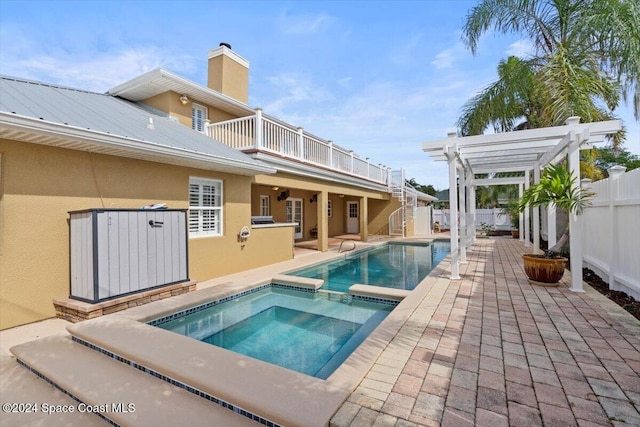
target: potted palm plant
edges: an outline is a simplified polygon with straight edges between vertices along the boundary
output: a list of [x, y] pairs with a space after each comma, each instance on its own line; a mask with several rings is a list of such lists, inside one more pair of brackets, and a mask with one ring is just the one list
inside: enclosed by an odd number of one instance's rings
[[[578, 187], [574, 187], [577, 177], [573, 176], [565, 164], [547, 166], [542, 173], [540, 181], [526, 190], [519, 202], [518, 210], [523, 211], [529, 207], [535, 207], [555, 204], [556, 208], [563, 210], [570, 214], [581, 215], [585, 208], [591, 204], [592, 193]], [[525, 272], [530, 280], [544, 284], [557, 284], [564, 274], [567, 258], [560, 256], [562, 249], [569, 239], [569, 223], [567, 223], [562, 235], [555, 245], [545, 251], [543, 255], [531, 254], [523, 255]]]
[[506, 206], [505, 206], [500, 209], [500, 213], [508, 217], [510, 221], [511, 227], [511, 234], [514, 239], [519, 238], [519, 200], [509, 200]]

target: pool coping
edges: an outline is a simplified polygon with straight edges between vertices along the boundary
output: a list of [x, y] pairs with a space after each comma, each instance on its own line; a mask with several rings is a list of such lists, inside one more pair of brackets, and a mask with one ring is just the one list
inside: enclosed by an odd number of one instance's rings
[[[296, 426], [325, 426], [362, 379], [379, 356], [427, 294], [430, 286], [450, 268], [450, 253], [407, 295], [387, 317], [327, 380], [322, 380], [254, 359], [151, 326], [145, 323], [179, 311], [237, 294], [272, 282], [274, 276], [243, 284], [228, 282], [164, 300], [68, 326], [67, 330], [74, 336], [123, 359], [134, 363], [217, 398], [279, 425]], [[345, 255], [337, 254], [331, 260]]]

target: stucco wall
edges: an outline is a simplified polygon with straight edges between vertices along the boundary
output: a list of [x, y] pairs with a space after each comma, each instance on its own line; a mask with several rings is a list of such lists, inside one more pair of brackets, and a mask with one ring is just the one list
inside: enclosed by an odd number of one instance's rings
[[389, 201], [369, 200], [369, 210], [368, 214], [369, 218], [369, 234], [381, 234], [385, 235], [389, 233], [389, 229], [388, 225], [389, 215], [402, 206], [396, 198], [391, 197]]
[[144, 100], [143, 103], [162, 111], [178, 119], [180, 123], [190, 128], [192, 127], [192, 102], [208, 107], [207, 108], [208, 119], [212, 122], [217, 122], [229, 120], [236, 118], [235, 116], [216, 108], [215, 108], [191, 98], [188, 103], [184, 105], [179, 101], [181, 94], [172, 91], [168, 91]]
[[236, 235], [243, 225], [250, 225], [251, 205], [251, 177], [239, 176], [103, 155], [6, 140], [0, 140], [1, 167], [0, 198], [0, 330], [54, 316], [52, 299], [69, 296], [69, 238], [68, 211], [92, 208], [135, 208], [152, 203], [165, 202], [171, 208], [188, 208], [188, 177], [195, 176], [223, 180], [224, 204], [224, 236], [189, 239], [190, 278], [199, 281], [292, 258], [292, 227], [263, 230], [252, 230], [252, 236], [247, 242], [239, 243]]

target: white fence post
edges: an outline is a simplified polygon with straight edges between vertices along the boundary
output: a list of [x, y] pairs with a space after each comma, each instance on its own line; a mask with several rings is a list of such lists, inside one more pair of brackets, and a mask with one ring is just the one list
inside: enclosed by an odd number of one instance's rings
[[617, 266], [619, 254], [617, 249], [616, 238], [618, 234], [618, 223], [616, 220], [616, 210], [615, 203], [619, 198], [619, 177], [625, 172], [626, 167], [617, 165], [608, 169], [609, 177], [609, 215], [611, 227], [610, 240], [610, 256], [611, 256], [609, 264], [609, 285], [611, 290], [619, 290], [619, 288], [616, 284], [615, 278], [617, 270]]
[[610, 289], [624, 292], [640, 301], [640, 264], [638, 260], [638, 242], [640, 242], [640, 168], [623, 173], [624, 168], [618, 166], [608, 170], [610, 178], [592, 183], [590, 189], [595, 194], [591, 204], [582, 215], [584, 223], [583, 256], [584, 266], [591, 269], [604, 280], [609, 282]]

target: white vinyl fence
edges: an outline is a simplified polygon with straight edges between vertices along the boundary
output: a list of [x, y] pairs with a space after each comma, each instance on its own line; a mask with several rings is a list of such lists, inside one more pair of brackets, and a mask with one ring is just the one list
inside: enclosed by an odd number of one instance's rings
[[[475, 229], [480, 231], [483, 223], [494, 227], [495, 230], [504, 230], [509, 231], [511, 228], [509, 217], [500, 213], [501, 209], [497, 208], [492, 209], [477, 209], [476, 212]], [[433, 209], [433, 221], [439, 221], [441, 229], [450, 229], [450, 210], [446, 209], [443, 210]], [[467, 223], [470, 224], [472, 220], [471, 214], [467, 213]]]
[[614, 167], [609, 170], [610, 178], [590, 184], [589, 188], [596, 194], [591, 207], [586, 210], [583, 219], [583, 246], [584, 266], [591, 269], [610, 285], [611, 289], [622, 291], [640, 301], [640, 168], [626, 173], [622, 167]]

